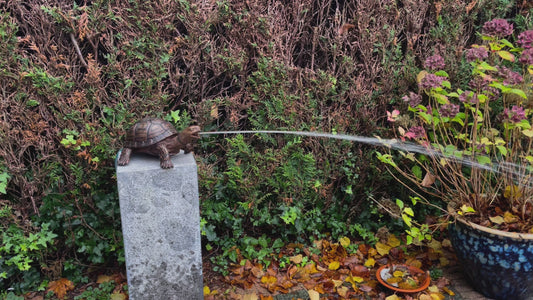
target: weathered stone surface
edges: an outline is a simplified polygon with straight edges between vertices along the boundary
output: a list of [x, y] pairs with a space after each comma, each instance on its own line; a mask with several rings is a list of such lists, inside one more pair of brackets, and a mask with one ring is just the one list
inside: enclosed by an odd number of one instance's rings
[[174, 169], [161, 169], [158, 158], [134, 153], [128, 166], [117, 166], [117, 177], [125, 252], [129, 294], [129, 300], [194, 299], [203, 299], [203, 286], [197, 169], [196, 163], [192, 154], [185, 154], [183, 152], [172, 157]]

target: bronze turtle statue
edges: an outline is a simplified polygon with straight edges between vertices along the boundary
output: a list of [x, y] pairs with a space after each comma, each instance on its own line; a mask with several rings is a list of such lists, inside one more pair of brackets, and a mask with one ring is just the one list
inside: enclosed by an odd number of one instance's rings
[[199, 134], [201, 130], [199, 126], [190, 126], [179, 133], [171, 123], [157, 118], [146, 118], [134, 124], [126, 133], [125, 144], [118, 161], [118, 165], [123, 166], [129, 163], [131, 154], [134, 152], [144, 153], [155, 156], [159, 156], [161, 169], [174, 168], [169, 156], [177, 154], [183, 149], [186, 154], [193, 150], [193, 143], [199, 138]]

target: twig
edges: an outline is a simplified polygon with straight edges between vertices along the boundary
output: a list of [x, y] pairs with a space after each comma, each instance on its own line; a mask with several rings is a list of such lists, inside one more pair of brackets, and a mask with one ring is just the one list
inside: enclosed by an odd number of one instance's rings
[[80, 49], [76, 40], [73, 33], [70, 33], [70, 37], [76, 51], [84, 67], [85, 66], [87, 69], [88, 65], [84, 59]]

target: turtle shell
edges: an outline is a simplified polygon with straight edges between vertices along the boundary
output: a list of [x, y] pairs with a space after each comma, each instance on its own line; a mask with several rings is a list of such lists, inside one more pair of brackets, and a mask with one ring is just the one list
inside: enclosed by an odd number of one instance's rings
[[126, 136], [125, 143], [125, 147], [130, 148], [141, 148], [150, 146], [155, 144], [167, 138], [177, 135], [178, 133], [174, 126], [169, 122], [165, 121], [161, 119], [152, 118], [148, 118], [140, 121], [136, 123], [127, 131]]

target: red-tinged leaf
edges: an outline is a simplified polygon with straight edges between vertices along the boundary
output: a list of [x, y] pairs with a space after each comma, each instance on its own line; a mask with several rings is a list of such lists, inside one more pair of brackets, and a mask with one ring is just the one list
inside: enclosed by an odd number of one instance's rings
[[252, 275], [256, 277], [256, 278], [260, 278], [264, 275], [264, 271], [260, 268], [256, 266], [255, 266], [253, 267], [252, 267], [251, 271]]
[[293, 278], [298, 271], [298, 268], [297, 267], [293, 265], [294, 266], [290, 266], [287, 271], [287, 276], [291, 279]]
[[360, 290], [367, 293], [372, 291], [375, 288], [367, 284], [363, 284], [359, 286], [359, 290]]
[[351, 268], [351, 273], [353, 276], [366, 277], [370, 275], [370, 272], [368, 268], [362, 265], [356, 265]]
[[60, 278], [59, 280], [53, 281], [48, 284], [48, 292], [52, 291], [57, 297], [57, 298], [62, 299], [65, 297], [67, 292], [73, 290], [74, 288], [74, 284], [69, 280], [65, 278]]
[[346, 33], [351, 29], [355, 28], [355, 25], [347, 23], [343, 24], [338, 30], [338, 34], [341, 35], [345, 34]]
[[358, 251], [361, 252], [362, 255], [365, 256], [368, 254], [368, 251], [370, 247], [368, 245], [364, 244], [360, 244], [358, 247]]

